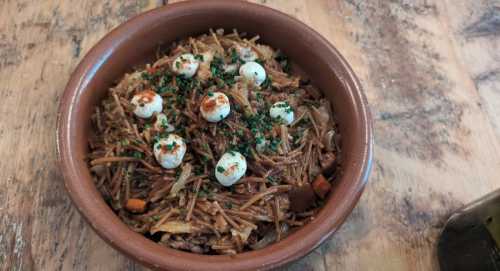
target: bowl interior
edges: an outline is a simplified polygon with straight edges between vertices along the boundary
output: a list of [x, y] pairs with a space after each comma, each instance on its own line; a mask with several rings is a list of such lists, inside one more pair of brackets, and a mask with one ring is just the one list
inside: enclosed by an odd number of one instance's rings
[[[82, 61], [69, 82], [61, 104], [58, 148], [66, 186], [75, 204], [99, 235], [121, 251], [149, 266], [178, 270], [227, 270], [267, 269], [303, 256], [333, 232], [340, 225], [356, 203], [366, 181], [371, 159], [371, 137], [368, 113], [357, 80], [344, 60], [332, 46], [311, 29], [284, 14], [265, 8], [239, 2], [206, 1], [195, 4], [176, 4], [152, 11], [135, 18], [114, 30], [92, 49]], [[93, 183], [84, 159], [88, 151], [87, 140], [90, 129], [90, 117], [95, 107], [106, 94], [108, 88], [114, 85], [124, 74], [143, 64], [154, 60], [159, 45], [168, 45], [174, 41], [207, 32], [209, 28], [223, 28], [229, 32], [234, 28], [251, 36], [260, 35], [260, 42], [281, 50], [298, 66], [303, 70], [332, 103], [342, 136], [343, 174], [336, 181], [328, 201], [315, 220], [280, 242], [261, 250], [243, 253], [235, 256], [207, 256], [191, 254], [162, 247], [131, 231], [116, 217], [100, 196]]]

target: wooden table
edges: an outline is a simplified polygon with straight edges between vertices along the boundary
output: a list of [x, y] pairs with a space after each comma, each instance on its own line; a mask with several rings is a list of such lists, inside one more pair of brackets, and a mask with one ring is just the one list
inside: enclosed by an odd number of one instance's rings
[[[374, 167], [369, 184], [357, 207], [335, 236], [308, 256], [287, 268], [294, 270], [438, 270], [435, 250], [436, 238], [450, 212], [500, 186], [500, 3], [495, 0], [312, 0], [308, 1], [260, 0], [263, 4], [290, 14], [314, 28], [332, 42], [348, 60], [362, 81], [373, 113], [376, 142]], [[55, 165], [55, 130], [57, 106], [69, 75], [83, 56], [97, 41], [114, 27], [136, 14], [160, 5], [166, 1], [53, 1], [5, 0], [0, 2], [0, 156], [3, 160], [0, 164], [0, 264], [1, 270], [144, 270], [140, 266], [106, 245], [90, 228], [72, 205], [64, 190], [62, 178]]]

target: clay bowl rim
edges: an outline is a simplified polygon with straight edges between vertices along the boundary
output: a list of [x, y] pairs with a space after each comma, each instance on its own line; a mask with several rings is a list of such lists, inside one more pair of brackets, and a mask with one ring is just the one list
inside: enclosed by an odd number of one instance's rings
[[[83, 58], [71, 76], [66, 87], [60, 103], [57, 125], [57, 151], [58, 163], [64, 179], [66, 189], [75, 206], [99, 236], [112, 246], [128, 256], [151, 268], [169, 270], [265, 270], [277, 267], [306, 255], [336, 231], [350, 213], [358, 201], [367, 182], [373, 158], [373, 140], [371, 120], [367, 102], [358, 79], [346, 61], [328, 41], [315, 31], [301, 22], [281, 12], [260, 5], [237, 1], [212, 0], [200, 2], [184, 2], [172, 4], [143, 13], [121, 24], [101, 39]], [[356, 124], [358, 139], [356, 143], [355, 163], [344, 169], [344, 176], [349, 171], [352, 180], [344, 187], [346, 195], [341, 199], [329, 199], [316, 218], [283, 240], [262, 249], [230, 256], [226, 255], [199, 255], [167, 248], [153, 242], [127, 228], [104, 202], [90, 178], [82, 180], [82, 172], [89, 169], [82, 166], [83, 159], [76, 157], [72, 148], [74, 139], [71, 122], [75, 120], [79, 110], [79, 97], [104, 61], [112, 56], [113, 47], [124, 41], [129, 33], [145, 27], [155, 18], [166, 16], [174, 16], [179, 11], [189, 13], [189, 9], [214, 8], [212, 7], [245, 9], [260, 16], [272, 16], [325, 47], [334, 59], [331, 72], [340, 79], [350, 95], [349, 99], [356, 113], [353, 117]]]

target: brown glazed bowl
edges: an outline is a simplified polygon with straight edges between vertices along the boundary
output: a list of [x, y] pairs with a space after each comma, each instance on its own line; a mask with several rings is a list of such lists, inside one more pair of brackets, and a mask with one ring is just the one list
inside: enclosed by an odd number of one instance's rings
[[[73, 73], [65, 89], [58, 114], [57, 137], [58, 157], [66, 188], [74, 204], [96, 232], [110, 245], [132, 258], [151, 268], [162, 270], [267, 270], [300, 258], [310, 252], [339, 228], [356, 204], [366, 183], [371, 168], [373, 139], [369, 110], [359, 82], [346, 61], [330, 43], [311, 28], [285, 14], [259, 5], [236, 1], [209, 0], [171, 4], [142, 14], [117, 27], [90, 50]], [[109, 208], [95, 187], [85, 160], [88, 149], [87, 138], [89, 133], [91, 113], [105, 95], [109, 87], [131, 69], [152, 60], [159, 45], [190, 36], [205, 33], [211, 28], [221, 27], [230, 31], [234, 28], [252, 35], [260, 34], [261, 42], [280, 49], [311, 78], [312, 82], [321, 89], [333, 105], [342, 137], [343, 163], [343, 173], [335, 182], [327, 202], [315, 219], [283, 240], [260, 250], [242, 253], [234, 256], [222, 255], [198, 255], [168, 248], [155, 243], [129, 229]]]

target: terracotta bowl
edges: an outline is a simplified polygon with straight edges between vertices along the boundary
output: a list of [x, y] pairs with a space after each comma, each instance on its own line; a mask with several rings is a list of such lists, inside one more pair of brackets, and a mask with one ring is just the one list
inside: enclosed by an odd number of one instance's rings
[[[66, 188], [75, 205], [92, 227], [107, 243], [132, 258], [149, 267], [162, 270], [266, 270], [282, 265], [306, 255], [337, 230], [355, 206], [367, 181], [371, 166], [373, 141], [369, 110], [359, 82], [346, 61], [330, 43], [311, 28], [283, 13], [258, 5], [236, 1], [201, 1], [172, 4], [144, 13], [117, 27], [90, 50], [73, 73], [67, 85], [60, 105], [57, 129], [58, 157]], [[234, 28], [252, 35], [260, 34], [261, 42], [280, 49], [311, 78], [312, 82], [321, 89], [333, 105], [342, 136], [343, 170], [342, 176], [336, 181], [326, 204], [313, 221], [281, 241], [260, 250], [242, 253], [234, 256], [220, 255], [198, 255], [168, 248], [155, 243], [128, 229], [107, 205], [94, 185], [88, 168], [84, 160], [88, 152], [87, 138], [90, 127], [90, 117], [95, 107], [106, 94], [106, 90], [131, 69], [152, 60], [159, 45], [169, 45], [172, 41], [207, 32], [209, 28], [221, 28], [229, 30]]]

